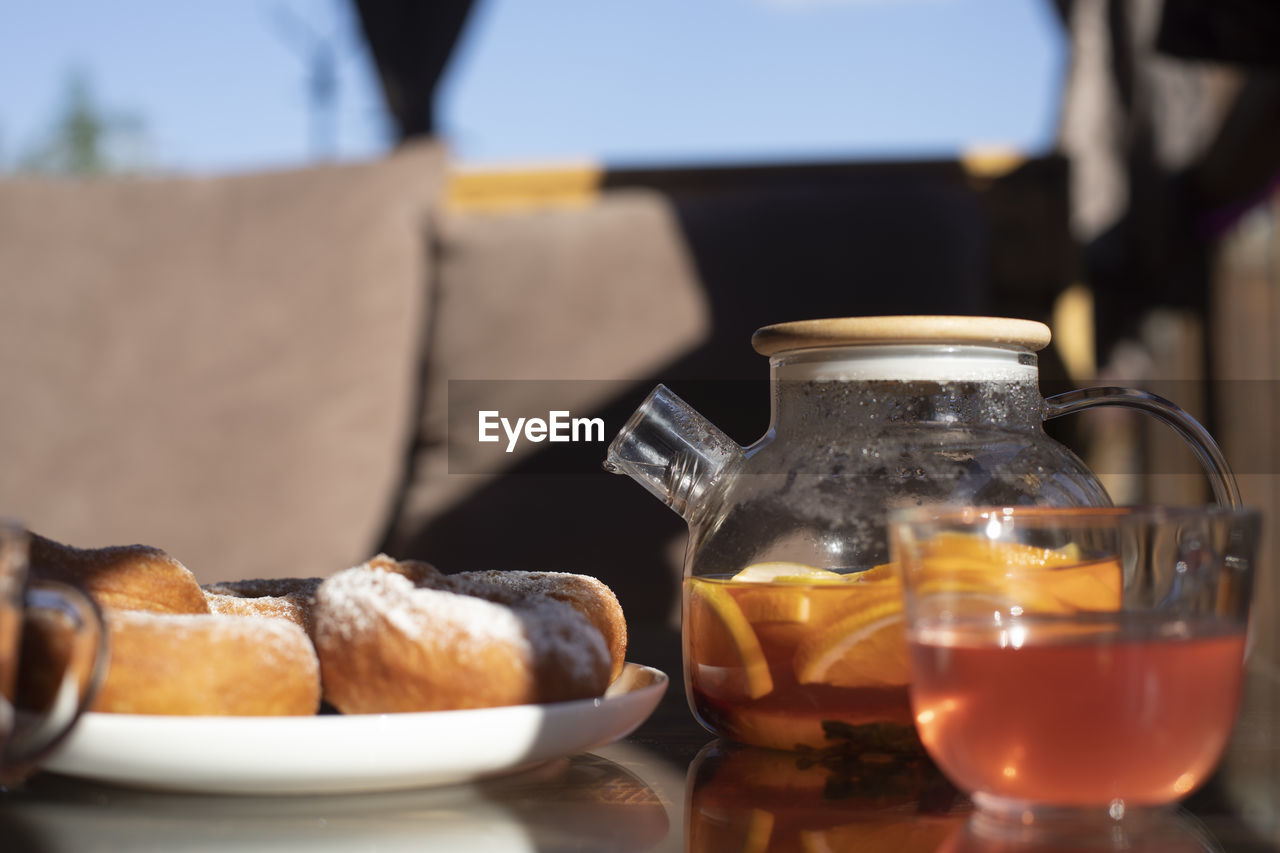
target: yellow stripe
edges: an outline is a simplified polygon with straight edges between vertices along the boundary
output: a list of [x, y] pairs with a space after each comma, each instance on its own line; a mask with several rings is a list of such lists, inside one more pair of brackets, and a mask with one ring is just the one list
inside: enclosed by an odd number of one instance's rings
[[445, 194], [445, 209], [455, 212], [505, 212], [551, 207], [585, 207], [597, 201], [604, 171], [595, 164], [538, 169], [507, 169], [488, 171], [456, 170], [449, 174]]
[[1093, 381], [1097, 375], [1094, 330], [1095, 326], [1093, 293], [1087, 286], [1081, 283], [1073, 283], [1058, 296], [1053, 305], [1051, 326], [1053, 331], [1053, 341], [1070, 378], [1075, 382]]
[[963, 167], [971, 177], [992, 179], [1001, 177], [1013, 171], [1027, 161], [1024, 153], [1012, 148], [1000, 146], [984, 145], [971, 147], [960, 154], [960, 161]]

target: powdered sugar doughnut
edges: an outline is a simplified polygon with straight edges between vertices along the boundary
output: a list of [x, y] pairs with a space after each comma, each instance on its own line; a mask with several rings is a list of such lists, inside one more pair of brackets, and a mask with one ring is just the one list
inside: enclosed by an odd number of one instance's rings
[[311, 608], [315, 591], [322, 582], [323, 578], [288, 578], [284, 579], [255, 579], [219, 583], [202, 586], [210, 611], [216, 614], [232, 616], [261, 616], [285, 619], [300, 626], [310, 635], [311, 629]]
[[258, 617], [234, 617], [209, 614], [161, 614], [139, 611], [109, 610], [105, 615], [109, 634], [110, 656], [106, 676], [93, 704], [93, 710], [123, 713], [177, 715], [312, 715], [318, 711], [320, 699], [319, 664], [309, 638], [300, 627], [282, 619]]
[[209, 607], [194, 575], [178, 561], [159, 548], [141, 545], [116, 546], [94, 549], [79, 549], [30, 533], [29, 564], [32, 577], [62, 582], [86, 590], [101, 607], [167, 613], [209, 613]]
[[584, 575], [559, 572], [495, 571], [476, 571], [448, 575], [445, 588], [494, 601], [510, 604], [531, 596], [546, 596], [570, 604], [589, 620], [604, 636], [611, 659], [610, 683], [620, 674], [624, 666], [628, 639], [624, 614], [612, 590], [598, 579]]
[[331, 576], [317, 590], [313, 614], [315, 647], [319, 658], [326, 701], [344, 713], [375, 713], [457, 709], [563, 701], [601, 695], [608, 683], [611, 664], [603, 636], [572, 605], [544, 596], [529, 596], [506, 604], [431, 586], [442, 583], [443, 575], [426, 573], [418, 585], [384, 558]]
[[366, 569], [375, 569], [400, 574], [407, 578], [416, 586], [424, 586], [434, 588], [438, 588], [446, 576], [429, 563], [416, 560], [397, 560], [384, 554], [378, 554], [362, 565]]

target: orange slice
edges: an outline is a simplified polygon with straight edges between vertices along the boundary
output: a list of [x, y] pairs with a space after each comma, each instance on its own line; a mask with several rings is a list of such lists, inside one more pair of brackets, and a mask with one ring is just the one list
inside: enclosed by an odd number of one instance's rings
[[759, 710], [753, 708], [738, 710], [733, 716], [730, 733], [733, 738], [756, 747], [782, 751], [791, 751], [803, 746], [821, 748], [828, 745], [821, 719], [815, 715], [797, 716], [794, 712]]
[[896, 564], [892, 563], [876, 565], [870, 569], [848, 576], [849, 582], [864, 583], [877, 583], [892, 582], [898, 579]]
[[963, 827], [966, 818], [964, 814], [948, 815], [890, 814], [849, 823], [819, 831], [802, 831], [800, 835], [801, 849], [806, 853], [839, 853], [843, 851], [894, 851], [898, 853], [915, 853], [919, 851], [934, 851], [942, 849], [945, 842]]
[[822, 683], [842, 687], [902, 686], [908, 683], [907, 650], [903, 628], [901, 600], [896, 590], [877, 591], [870, 594], [857, 610], [805, 639], [796, 650], [794, 663], [797, 679], [804, 684]]
[[933, 569], [981, 571], [988, 574], [992, 569], [1024, 569], [1040, 567], [1046, 568], [1078, 564], [1082, 557], [1079, 548], [1072, 543], [1060, 549], [1048, 549], [1017, 543], [993, 541], [984, 537], [955, 533], [945, 533], [937, 536], [929, 543], [923, 566], [926, 571]]
[[746, 828], [746, 837], [742, 849], [743, 853], [768, 853], [774, 828], [775, 818], [772, 812], [763, 809], [751, 808]]
[[721, 683], [715, 692], [737, 694], [753, 700], [772, 692], [773, 682], [762, 647], [750, 623], [730, 592], [728, 583], [693, 579], [690, 590], [688, 630], [694, 643], [707, 650], [704, 654], [707, 662], [700, 677], [704, 683], [715, 679], [711, 672], [718, 671]]
[[981, 537], [955, 533], [941, 535], [931, 542], [921, 565], [921, 591], [935, 585], [939, 591], [958, 592], [983, 588], [988, 594], [1003, 595], [1029, 612], [1069, 613], [1081, 610], [1112, 611], [1120, 607], [1121, 585], [1120, 565], [1114, 560], [1085, 562], [1081, 549], [1073, 543], [1059, 549], [1048, 549], [1016, 543], [995, 542]]
[[1122, 593], [1122, 568], [1117, 560], [1109, 559], [1051, 571], [1038, 581], [1043, 588], [1069, 610], [1114, 611], [1120, 609]]

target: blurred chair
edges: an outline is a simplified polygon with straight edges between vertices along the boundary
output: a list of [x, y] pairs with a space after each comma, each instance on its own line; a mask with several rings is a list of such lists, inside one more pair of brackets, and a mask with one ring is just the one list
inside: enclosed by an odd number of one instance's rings
[[165, 547], [205, 579], [321, 574], [365, 558], [380, 534], [411, 434], [420, 339], [431, 281], [424, 236], [443, 180], [443, 154], [436, 145], [419, 142], [381, 162], [222, 178], [172, 178], [72, 181], [19, 178], [0, 182], [0, 443], [3, 453], [0, 511], [51, 537], [84, 547], [140, 542]]

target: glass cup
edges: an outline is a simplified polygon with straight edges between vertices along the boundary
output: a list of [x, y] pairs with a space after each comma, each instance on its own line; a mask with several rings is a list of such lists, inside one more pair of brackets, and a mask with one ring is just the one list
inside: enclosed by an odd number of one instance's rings
[[903, 579], [904, 615], [911, 671], [910, 702], [921, 741], [941, 770], [985, 813], [1025, 824], [1061, 815], [1076, 820], [1088, 814], [1119, 821], [1127, 812], [1174, 803], [1200, 786], [1215, 768], [1230, 735], [1240, 699], [1259, 518], [1253, 511], [1212, 508], [1049, 509], [1041, 508], [922, 508], [899, 511], [891, 522], [891, 538]]
[[103, 624], [99, 611], [87, 596], [65, 585], [45, 581], [27, 582], [28, 534], [22, 526], [0, 519], [0, 786], [15, 784], [32, 771], [65, 736], [88, 705], [105, 669], [106, 655]]

